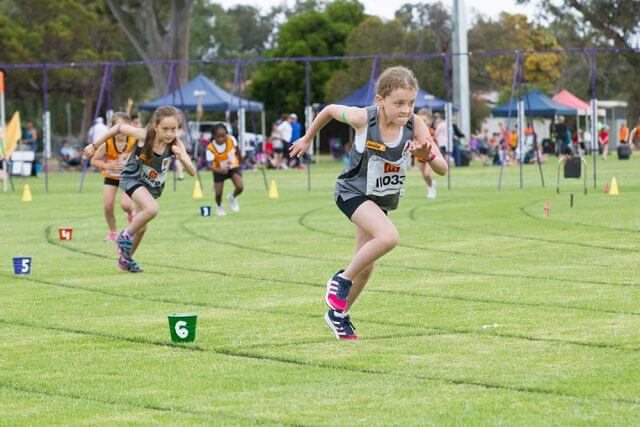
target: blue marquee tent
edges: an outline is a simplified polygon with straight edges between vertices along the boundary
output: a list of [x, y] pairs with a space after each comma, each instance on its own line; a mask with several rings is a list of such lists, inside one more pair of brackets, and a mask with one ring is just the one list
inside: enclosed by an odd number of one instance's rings
[[171, 105], [186, 110], [197, 110], [198, 98], [194, 95], [194, 91], [202, 91], [206, 93], [202, 97], [203, 111], [209, 112], [216, 111], [236, 111], [241, 107], [246, 109], [246, 111], [261, 112], [265, 109], [263, 103], [255, 101], [250, 102], [246, 99], [234, 96], [222, 89], [202, 74], [199, 75], [175, 91], [153, 101], [142, 104], [138, 107], [142, 110], [153, 110], [163, 105]]
[[[544, 95], [538, 90], [533, 90], [519, 98], [524, 101], [525, 115], [538, 116], [571, 115], [576, 115], [576, 110], [559, 103]], [[501, 105], [492, 109], [492, 115], [498, 117], [507, 117], [511, 107], [511, 117], [517, 117], [517, 106], [518, 100], [515, 99], [510, 102]]]

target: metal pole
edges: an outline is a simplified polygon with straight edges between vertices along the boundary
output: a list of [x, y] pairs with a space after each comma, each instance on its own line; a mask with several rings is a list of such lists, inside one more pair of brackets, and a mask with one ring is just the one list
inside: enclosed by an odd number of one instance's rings
[[597, 132], [597, 100], [595, 97], [591, 99], [591, 106], [592, 110], [591, 119], [592, 146], [593, 167], [593, 180], [594, 188], [597, 188], [597, 168], [596, 164], [598, 155], [599, 139]]
[[450, 147], [451, 145], [452, 132], [451, 125], [452, 108], [451, 97], [451, 84], [449, 76], [450, 68], [450, 57], [445, 54], [444, 59], [444, 71], [446, 95], [445, 98], [446, 101], [445, 106], [445, 120], [447, 132], [447, 137], [445, 158], [447, 162], [448, 169], [447, 176], [447, 184], [449, 191], [451, 188], [451, 163], [450, 159], [451, 151]]
[[447, 154], [446, 158], [448, 163], [449, 169], [449, 173], [447, 174], [448, 182], [448, 189], [451, 189], [450, 157], [450, 153], [452, 153], [452, 136], [453, 131], [451, 119], [453, 113], [452, 104], [451, 102], [446, 102], [445, 106], [446, 110], [446, 115], [447, 141]]
[[246, 110], [244, 107], [240, 107], [237, 112], [238, 120], [238, 136], [240, 149], [243, 159], [246, 154]]
[[[305, 93], [306, 97], [305, 112], [305, 128], [309, 129], [311, 122], [313, 119], [313, 114], [310, 100], [311, 96], [310, 91], [310, 78], [311, 68], [310, 63], [308, 60], [305, 64]], [[307, 165], [307, 183], [308, 191], [311, 191], [311, 176], [310, 172], [311, 166], [310, 158], [313, 154], [313, 143], [311, 153], [304, 153], [304, 160], [310, 159], [306, 161]]]
[[71, 108], [71, 104], [72, 103], [68, 102], [65, 105], [65, 110], [67, 118], [67, 140], [70, 144], [71, 143], [72, 133], [72, 127]]
[[[266, 147], [266, 120], [264, 108], [261, 114], [261, 119], [262, 145], [262, 149], [263, 153], [261, 154], [266, 154], [265, 145]], [[266, 161], [260, 162], [260, 166], [263, 178], [265, 189], [265, 191], [268, 191], [268, 186], [266, 174], [265, 169], [265, 165]]]
[[519, 159], [520, 188], [523, 189], [523, 162], [524, 158], [523, 154], [524, 144], [524, 101], [521, 97], [518, 103], [518, 143], [519, 151], [518, 155]]
[[591, 116], [592, 142], [593, 150], [592, 148], [593, 162], [593, 175], [594, 189], [597, 188], [597, 161], [599, 142], [599, 138], [597, 132], [597, 107], [596, 84], [596, 61], [595, 52], [591, 49], [589, 57], [591, 68], [591, 104], [592, 112]]
[[452, 37], [453, 43], [453, 50], [457, 54], [452, 57], [454, 74], [454, 100], [459, 108], [458, 113], [459, 125], [465, 135], [471, 136], [470, 116], [469, 73], [468, 63], [467, 30], [466, 8], [464, 0], [453, 0], [453, 33]]
[[43, 142], [44, 165], [45, 179], [45, 192], [48, 193], [48, 157], [50, 156], [51, 142], [50, 115], [48, 109], [47, 69], [45, 64], [43, 68], [43, 131], [44, 135]]
[[7, 182], [9, 177], [7, 156], [6, 151], [6, 117], [5, 106], [4, 83], [4, 71], [0, 70], [0, 126], [2, 133], [1, 137], [3, 161], [3, 192], [7, 192], [8, 190]]

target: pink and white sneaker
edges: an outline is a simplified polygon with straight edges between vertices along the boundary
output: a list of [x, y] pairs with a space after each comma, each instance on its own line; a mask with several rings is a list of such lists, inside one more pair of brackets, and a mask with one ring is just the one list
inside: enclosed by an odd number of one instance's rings
[[347, 300], [352, 284], [352, 281], [339, 276], [345, 270], [339, 270], [327, 283], [327, 290], [325, 296], [325, 300], [330, 309], [338, 311], [342, 311], [346, 308]]
[[105, 236], [104, 242], [114, 243], [116, 242], [117, 234], [119, 233], [115, 232], [109, 232], [106, 237]]
[[338, 340], [355, 340], [358, 338], [355, 332], [355, 328], [351, 322], [349, 313], [341, 313], [330, 309], [324, 316], [325, 321]]

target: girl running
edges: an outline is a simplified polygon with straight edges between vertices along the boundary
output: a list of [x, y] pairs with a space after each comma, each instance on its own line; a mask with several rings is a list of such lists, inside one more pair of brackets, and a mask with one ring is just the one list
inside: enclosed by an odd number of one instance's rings
[[[119, 185], [121, 172], [130, 154], [134, 150], [137, 141], [135, 137], [127, 136], [121, 134], [108, 139], [105, 144], [100, 146], [96, 151], [91, 162], [91, 164], [101, 169], [104, 178], [103, 193], [104, 212], [109, 231], [104, 241], [107, 242], [115, 242], [117, 234], [116, 221], [114, 213], [114, 207], [116, 195]], [[130, 224], [133, 218], [132, 202], [129, 196], [123, 192], [121, 196], [120, 206], [127, 214], [127, 219]], [[129, 116], [122, 112], [115, 112], [111, 122], [112, 127], [124, 124], [130, 124], [131, 121]]]
[[344, 121], [355, 129], [356, 136], [349, 154], [350, 163], [338, 178], [335, 186], [334, 195], [338, 208], [353, 222], [355, 229], [355, 253], [346, 270], [341, 269], [328, 281], [325, 299], [329, 309], [324, 318], [337, 339], [356, 339], [349, 312], [368, 280], [374, 268], [374, 262], [396, 246], [399, 239], [397, 230], [387, 216], [388, 211], [396, 209], [405, 177], [406, 165], [411, 155], [423, 157], [436, 174], [444, 175], [448, 168], [446, 163], [422, 119], [412, 114], [418, 88], [417, 81], [411, 70], [404, 67], [391, 67], [381, 74], [376, 85], [375, 105], [365, 108], [348, 107], [340, 105], [329, 105], [316, 117], [305, 135], [293, 144], [290, 151], [292, 156], [301, 156], [309, 149], [314, 135], [332, 119]]
[[171, 158], [175, 156], [182, 163], [189, 174], [193, 177], [196, 172], [183, 144], [176, 136], [179, 125], [180, 112], [170, 105], [157, 108], [145, 129], [123, 124], [115, 126], [93, 143], [87, 146], [84, 151], [85, 157], [92, 157], [96, 150], [107, 140], [119, 134], [135, 137], [139, 141], [121, 173], [120, 186], [136, 205], [136, 215], [128, 228], [119, 233], [116, 239], [119, 254], [118, 267], [126, 271], [135, 273], [144, 271], [132, 257], [146, 232], [147, 224], [159, 213], [159, 206], [155, 199], [160, 198], [165, 184]]
[[239, 205], [236, 198], [243, 192], [243, 181], [239, 169], [241, 158], [241, 154], [236, 139], [227, 134], [227, 130], [224, 124], [220, 123], [212, 129], [212, 136], [206, 150], [206, 159], [208, 166], [213, 172], [214, 190], [215, 190], [216, 212], [218, 216], [225, 216], [226, 212], [222, 206], [222, 198], [224, 181], [230, 178], [235, 187], [233, 194], [227, 195], [232, 212], [239, 212]]

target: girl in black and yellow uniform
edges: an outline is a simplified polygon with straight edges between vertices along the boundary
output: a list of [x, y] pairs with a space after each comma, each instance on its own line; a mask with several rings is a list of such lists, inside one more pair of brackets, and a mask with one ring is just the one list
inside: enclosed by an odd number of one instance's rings
[[[104, 242], [115, 242], [117, 234], [116, 222], [114, 211], [115, 199], [119, 185], [121, 172], [131, 152], [135, 149], [136, 141], [135, 137], [123, 135], [118, 135], [107, 140], [106, 144], [99, 147], [90, 163], [100, 168], [104, 177], [103, 196], [104, 212], [109, 230]], [[129, 223], [133, 220], [133, 205], [130, 198], [126, 193], [122, 192], [120, 204], [122, 209], [126, 212]], [[129, 116], [122, 112], [116, 112], [113, 117], [111, 125], [116, 126], [122, 124], [130, 124], [131, 120]]]
[[222, 216], [227, 215], [222, 206], [222, 199], [224, 180], [231, 179], [235, 187], [234, 193], [228, 195], [231, 210], [234, 212], [239, 212], [239, 206], [236, 198], [243, 192], [243, 183], [239, 168], [241, 158], [241, 154], [237, 142], [232, 136], [228, 135], [225, 125], [220, 123], [214, 127], [211, 139], [207, 147], [206, 154], [206, 158], [209, 169], [213, 170], [213, 175], [215, 194], [215, 199], [217, 207], [216, 212], [218, 216]]
[[134, 137], [138, 141], [133, 152], [129, 157], [121, 173], [120, 186], [134, 202], [136, 207], [136, 214], [131, 224], [117, 236], [116, 241], [119, 256], [118, 268], [133, 273], [138, 273], [143, 271], [139, 264], [132, 258], [138, 247], [146, 231], [148, 223], [158, 215], [160, 209], [157, 200], [162, 195], [172, 157], [179, 160], [191, 177], [197, 173], [181, 140], [176, 137], [179, 127], [180, 111], [171, 106], [160, 106], [153, 114], [146, 128], [139, 128], [125, 124], [120, 124], [113, 127], [84, 149], [83, 155], [89, 158], [93, 157], [95, 153], [107, 140], [120, 134]]

